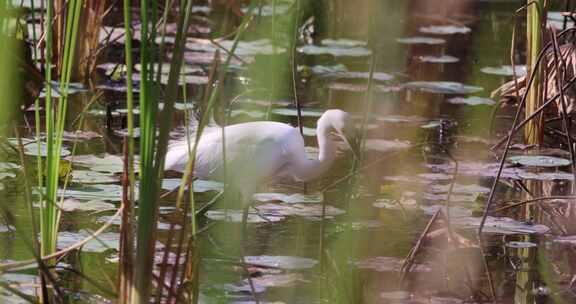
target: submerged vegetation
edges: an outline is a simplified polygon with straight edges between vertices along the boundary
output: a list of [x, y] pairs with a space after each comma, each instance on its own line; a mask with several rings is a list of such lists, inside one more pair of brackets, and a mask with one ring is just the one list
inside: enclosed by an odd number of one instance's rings
[[[31, 0], [27, 1], [0, 1], [0, 152], [0, 303], [573, 303], [576, 299], [575, 237], [576, 159], [573, 114], [576, 76], [575, 18], [573, 1], [424, 1], [227, 0], [131, 1]], [[239, 135], [226, 126], [265, 120], [294, 125], [290, 138], [304, 143], [303, 159], [315, 159], [326, 174], [313, 181], [295, 179], [294, 162], [279, 163], [263, 181], [254, 177], [266, 168], [265, 155], [252, 151], [238, 167], [239, 153], [229, 147], [253, 146], [258, 135], [272, 133], [260, 145], [278, 144], [285, 155], [294, 142], [273, 142], [275, 126]], [[350, 114], [355, 138], [341, 138], [349, 116], [328, 124], [319, 118], [337, 108]], [[165, 170], [168, 152], [180, 147], [185, 152], [178, 171]], [[206, 156], [207, 133], [221, 151]]]

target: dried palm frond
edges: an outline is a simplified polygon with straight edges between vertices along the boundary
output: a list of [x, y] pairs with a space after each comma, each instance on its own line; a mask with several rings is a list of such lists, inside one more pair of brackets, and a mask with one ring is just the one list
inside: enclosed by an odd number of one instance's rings
[[[545, 98], [548, 99], [554, 96], [560, 92], [556, 79], [558, 70], [565, 71], [563, 77], [564, 84], [570, 79], [576, 75], [576, 44], [571, 43], [560, 46], [559, 51], [560, 55], [559, 64], [564, 67], [557, 69], [554, 56], [554, 52], [551, 48], [544, 57], [544, 70], [543, 81], [545, 81]], [[504, 84], [490, 94], [492, 98], [498, 98], [505, 103], [510, 104], [518, 103], [518, 97], [522, 97], [526, 91], [527, 76], [518, 77], [517, 80], [512, 80]], [[576, 111], [576, 85], [572, 84], [564, 93], [567, 103], [567, 112], [570, 113]], [[561, 113], [560, 99], [557, 99], [555, 111], [559, 114]]]

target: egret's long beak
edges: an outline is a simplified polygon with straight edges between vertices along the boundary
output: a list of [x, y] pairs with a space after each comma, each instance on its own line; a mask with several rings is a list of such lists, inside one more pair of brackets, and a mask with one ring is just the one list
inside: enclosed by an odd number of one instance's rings
[[340, 132], [336, 132], [336, 135], [343, 140], [350, 149], [353, 155], [356, 159], [361, 159], [359, 158], [360, 154], [360, 148], [358, 144], [358, 133], [353, 129], [345, 129]]

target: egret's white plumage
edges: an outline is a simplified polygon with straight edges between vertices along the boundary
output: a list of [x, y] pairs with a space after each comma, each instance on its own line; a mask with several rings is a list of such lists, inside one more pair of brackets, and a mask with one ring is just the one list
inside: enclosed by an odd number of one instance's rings
[[[284, 123], [265, 121], [244, 123], [228, 126], [224, 128], [226, 147], [226, 170], [227, 180], [232, 182], [244, 195], [251, 195], [257, 187], [275, 178], [289, 176], [301, 181], [307, 181], [317, 178], [329, 169], [336, 157], [337, 147], [333, 134], [342, 136], [351, 124], [349, 115], [345, 112], [340, 110], [327, 110], [320, 118], [317, 123], [317, 136], [319, 148], [319, 154], [317, 159], [310, 159], [306, 156], [304, 140], [298, 129]], [[215, 128], [202, 135], [198, 144], [194, 170], [194, 176], [203, 179], [223, 179], [223, 167], [222, 128]], [[185, 140], [171, 145], [166, 156], [165, 169], [183, 172], [188, 161], [190, 148]]]

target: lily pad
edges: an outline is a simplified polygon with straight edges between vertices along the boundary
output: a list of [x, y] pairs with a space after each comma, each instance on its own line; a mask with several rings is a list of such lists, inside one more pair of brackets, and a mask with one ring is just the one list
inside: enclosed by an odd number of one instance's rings
[[6, 179], [9, 178], [15, 178], [16, 176], [16, 174], [11, 172], [0, 172], [0, 180]]
[[318, 264], [318, 261], [313, 259], [301, 257], [289, 256], [270, 256], [265, 255], [261, 256], [245, 256], [244, 259], [246, 263], [255, 265], [260, 266], [290, 270], [303, 269], [307, 269], [312, 268]]
[[13, 170], [21, 168], [19, 167], [21, 166], [15, 163], [9, 162], [0, 162], [0, 171]]
[[112, 183], [119, 182], [120, 178], [116, 175], [109, 173], [105, 173], [96, 171], [86, 170], [74, 170], [71, 174], [71, 181], [75, 183], [88, 184], [95, 184]]
[[[322, 204], [300, 204], [302, 203], [289, 204], [281, 203], [277, 204], [270, 203], [257, 206], [256, 209], [260, 212], [267, 215], [286, 216], [299, 216], [307, 218], [316, 219], [321, 217], [323, 212], [323, 208]], [[329, 205], [327, 205], [324, 214], [326, 218], [332, 218], [336, 216], [341, 215], [347, 213], [343, 210]]]
[[413, 82], [405, 83], [404, 87], [411, 90], [416, 90], [430, 93], [445, 94], [470, 94], [479, 92], [483, 90], [483, 88], [475, 86], [465, 85], [461, 83], [456, 82], [440, 81], [417, 81]]
[[[221, 182], [206, 180], [194, 180], [193, 184], [193, 188], [195, 193], [201, 193], [213, 191], [222, 191], [224, 186]], [[162, 182], [161, 188], [165, 190], [172, 191], [179, 188], [182, 180], [178, 178], [165, 178]]]
[[[82, 247], [82, 252], [100, 253], [104, 252], [110, 249], [118, 249], [119, 245], [119, 241], [120, 235], [117, 233], [109, 232], [105, 232], [98, 235], [98, 236], [87, 243]], [[64, 249], [73, 245], [83, 240], [91, 235], [91, 233], [85, 230], [81, 230], [80, 232], [60, 232], [58, 235], [58, 249]]]
[[[483, 230], [484, 233], [490, 233], [508, 235], [544, 234], [547, 233], [551, 230], [547, 226], [539, 224], [533, 224], [520, 222], [510, 218], [504, 217], [500, 218], [488, 216], [485, 223]], [[455, 218], [450, 222], [454, 225], [463, 228], [469, 228], [478, 229], [482, 218], [476, 217], [462, 217], [460, 218]]]
[[[496, 67], [485, 67], [480, 70], [482, 72], [486, 74], [496, 75], [503, 76], [513, 76], [514, 74], [514, 70], [511, 65], [502, 65], [504, 66]], [[525, 76], [527, 73], [527, 69], [525, 65], [517, 65], [515, 66], [516, 70], [516, 76], [520, 77], [521, 76]]]
[[79, 188], [69, 188], [64, 192], [61, 188], [59, 191], [59, 195], [64, 194], [65, 197], [73, 198], [83, 200], [100, 200], [117, 201], [121, 201], [122, 197], [122, 186], [114, 184], [97, 184]]
[[284, 274], [266, 274], [252, 278], [253, 285], [261, 286], [265, 288], [276, 287], [290, 287], [294, 285], [299, 282], [307, 282], [302, 274], [298, 273], [288, 273]]
[[374, 204], [373, 202], [373, 206], [377, 208], [395, 210], [415, 210], [419, 207], [416, 200], [412, 199], [406, 200], [399, 200], [383, 198], [382, 199], [378, 199]]
[[384, 152], [388, 152], [402, 150], [410, 148], [411, 144], [407, 141], [394, 140], [374, 139], [367, 139], [365, 142], [366, 149], [370, 151]]
[[[38, 156], [38, 143], [34, 140], [28, 139], [24, 140], [23, 138], [23, 149], [25, 155], [34, 156]], [[46, 157], [48, 152], [47, 148], [47, 144], [44, 142], [40, 142], [40, 156]], [[60, 156], [64, 157], [70, 155], [71, 153], [67, 148], [63, 147], [61, 149]], [[14, 138], [11, 138], [7, 140], [16, 147], [18, 146], [18, 140]]]
[[456, 97], [448, 99], [447, 102], [454, 104], [462, 104], [474, 106], [479, 105], [493, 105], [497, 102], [491, 99], [472, 96], [470, 97]]
[[294, 204], [295, 203], [321, 203], [324, 198], [322, 193], [308, 194], [294, 193], [296, 194], [272, 193], [258, 193], [253, 196], [254, 200], [262, 202], [277, 201]]
[[316, 45], [308, 44], [298, 48], [298, 52], [308, 55], [331, 55], [337, 57], [345, 57], [343, 56], [352, 57], [365, 57], [371, 55], [371, 51], [365, 47], [359, 46], [347, 47], [349, 46], [329, 45]]
[[[280, 108], [272, 110], [272, 113], [283, 116], [293, 116], [291, 117], [297, 116], [297, 109], [293, 108]], [[304, 117], [320, 117], [324, 112], [323, 110], [315, 109], [314, 109], [305, 108], [301, 109], [301, 116]]]
[[[375, 256], [377, 257], [371, 257], [360, 261], [352, 262], [353, 265], [360, 269], [367, 269], [378, 272], [399, 272], [403, 264], [403, 259], [395, 257]], [[420, 272], [425, 272], [431, 270], [428, 266], [422, 265], [413, 265], [413, 271]]]
[[418, 60], [422, 62], [431, 63], [455, 63], [460, 61], [459, 58], [452, 56], [446, 55], [442, 55], [444, 56], [421, 56], [417, 57]]
[[[224, 209], [218, 209], [216, 210], [210, 210], [206, 212], [205, 216], [210, 219], [216, 221], [224, 221], [234, 223], [242, 223], [243, 212], [242, 210]], [[248, 214], [247, 223], [269, 223], [281, 221], [285, 219], [285, 216], [281, 215], [273, 214], [266, 214], [258, 212], [251, 208]]]
[[327, 38], [329, 39], [324, 39], [320, 42], [324, 45], [330, 46], [347, 47], [354, 47], [365, 46], [368, 44], [364, 41], [355, 40], [349, 39], [341, 39], [343, 38], [337, 39], [331, 39]]
[[[70, 161], [74, 164], [89, 168], [94, 171], [110, 173], [119, 173], [123, 172], [123, 159], [119, 156], [114, 155], [106, 153], [102, 157], [94, 155], [78, 155], [71, 157], [65, 158]], [[136, 170], [138, 166], [135, 166], [135, 170]]]
[[423, 37], [415, 36], [417, 37], [413, 37], [401, 38], [395, 40], [398, 42], [404, 44], [419, 44], [436, 45], [445, 44], [446, 40], [439, 38]]
[[532, 167], [556, 167], [567, 166], [571, 164], [571, 161], [567, 159], [557, 157], [537, 155], [521, 155], [519, 156], [514, 156], [509, 158], [508, 161], [512, 163], [519, 164], [523, 166]]
[[471, 32], [471, 28], [464, 26], [444, 25], [442, 26], [436, 26], [420, 27], [419, 31], [426, 34], [448, 35], [457, 34], [466, 34]]
[[14, 230], [14, 227], [6, 225], [0, 224], [0, 233], [2, 233], [9, 232]]
[[101, 201], [97, 200], [83, 201], [72, 198], [64, 200], [62, 205], [60, 205], [62, 210], [67, 212], [78, 211], [94, 211], [113, 210], [116, 208], [114, 204], [108, 203]]

